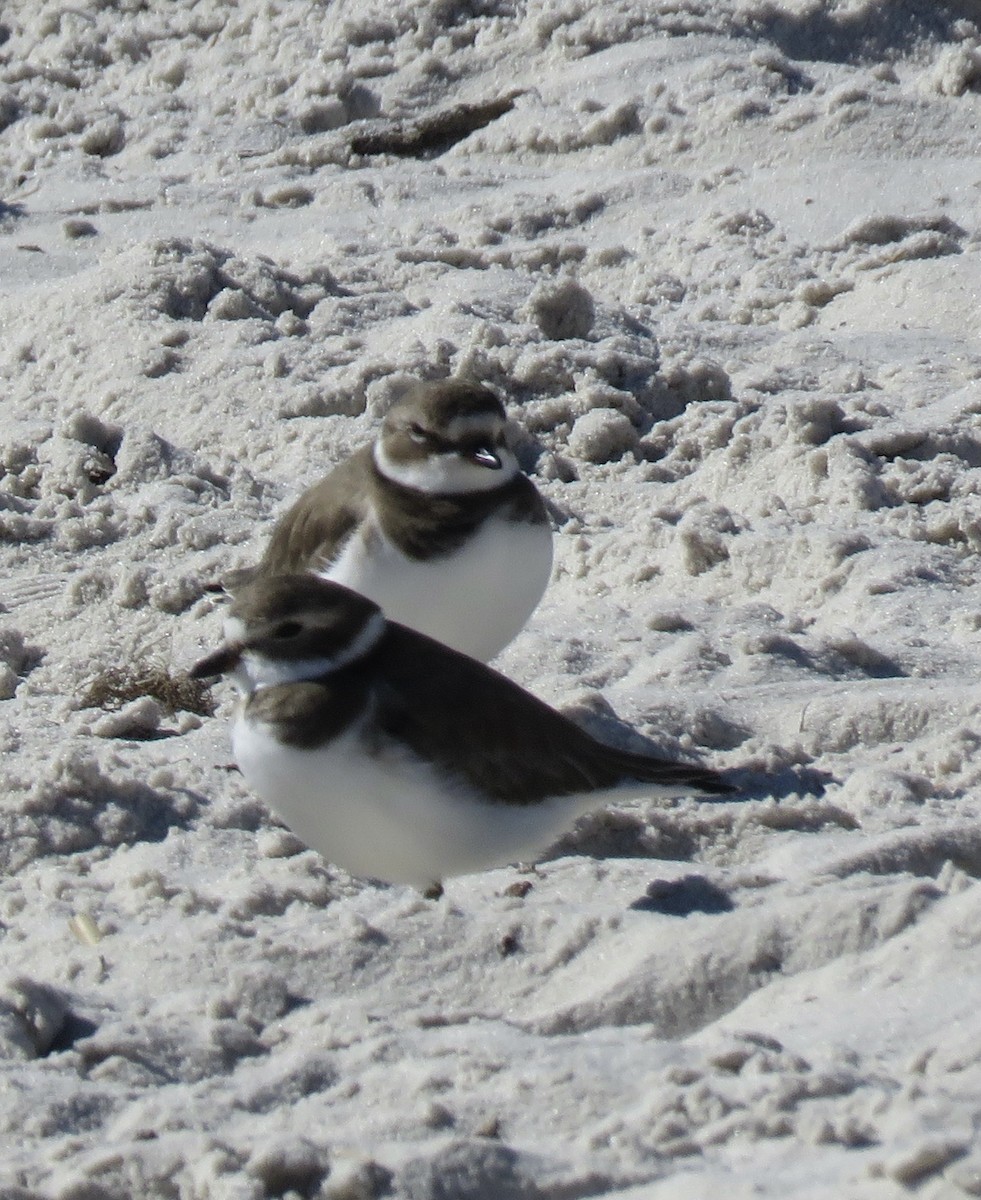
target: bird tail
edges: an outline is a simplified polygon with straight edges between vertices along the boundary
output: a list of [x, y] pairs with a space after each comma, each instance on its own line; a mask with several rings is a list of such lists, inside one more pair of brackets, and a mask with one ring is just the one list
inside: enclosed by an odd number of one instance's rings
[[644, 754], [627, 750], [607, 748], [612, 754], [625, 784], [631, 781], [651, 786], [653, 790], [664, 796], [707, 795], [722, 795], [736, 792], [736, 787], [715, 770], [696, 764], [667, 760]]

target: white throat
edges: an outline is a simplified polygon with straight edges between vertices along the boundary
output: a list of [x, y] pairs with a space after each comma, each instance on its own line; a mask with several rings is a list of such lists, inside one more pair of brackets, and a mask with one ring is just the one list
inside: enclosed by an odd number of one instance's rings
[[502, 464], [499, 470], [481, 466], [453, 453], [434, 455], [412, 462], [394, 461], [387, 452], [382, 439], [377, 439], [373, 447], [374, 463], [382, 475], [393, 482], [426, 494], [441, 495], [476, 493], [493, 490], [512, 480], [520, 470], [517, 461], [511, 449], [502, 449], [498, 452]]

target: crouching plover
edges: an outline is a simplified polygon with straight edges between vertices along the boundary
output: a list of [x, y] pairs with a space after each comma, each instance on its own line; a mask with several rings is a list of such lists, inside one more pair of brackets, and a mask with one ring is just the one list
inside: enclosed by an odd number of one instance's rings
[[[377, 441], [355, 453], [302, 495], [279, 521], [257, 570], [235, 573], [239, 578], [307, 571], [345, 585], [380, 604], [388, 616], [485, 662], [500, 652], [522, 629], [544, 592], [552, 565], [552, 537], [544, 504], [532, 481], [522, 474], [506, 439], [506, 415], [501, 401], [487, 389], [470, 381], [454, 379], [416, 384], [386, 415]], [[233, 594], [238, 588], [233, 574], [228, 585]]]
[[247, 782], [310, 847], [353, 874], [426, 889], [449, 877], [534, 857], [581, 815], [615, 800], [722, 793], [733, 790], [714, 770], [611, 748], [494, 670], [402, 625], [386, 620], [377, 605], [351, 590], [308, 574], [264, 577], [245, 587], [233, 601], [225, 628], [230, 640], [191, 669], [195, 678], [231, 673], [243, 695], [233, 732], [234, 755]]

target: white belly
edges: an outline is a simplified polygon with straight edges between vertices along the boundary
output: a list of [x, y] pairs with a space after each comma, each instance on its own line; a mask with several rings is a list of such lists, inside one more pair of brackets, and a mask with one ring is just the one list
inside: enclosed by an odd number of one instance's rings
[[375, 601], [390, 619], [409, 626], [483, 662], [495, 657], [521, 631], [543, 594], [549, 578], [552, 559], [551, 532], [547, 525], [515, 524], [491, 518], [457, 552], [425, 562], [407, 558], [385, 538], [372, 539], [370, 547], [356, 534], [331, 566], [321, 572], [322, 577], [346, 585]]
[[326, 746], [309, 751], [281, 745], [265, 727], [239, 718], [233, 730], [234, 755], [247, 782], [276, 812], [302, 841], [333, 863], [356, 875], [425, 888], [448, 877], [533, 858], [571, 824], [586, 806], [572, 798], [560, 798], [529, 806], [482, 803], [467, 786], [452, 787], [426, 764], [398, 750], [377, 759], [366, 755], [356, 731], [349, 731]]

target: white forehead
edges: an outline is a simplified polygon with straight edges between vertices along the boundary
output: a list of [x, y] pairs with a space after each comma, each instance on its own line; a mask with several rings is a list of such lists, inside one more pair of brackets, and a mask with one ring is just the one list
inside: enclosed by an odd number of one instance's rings
[[287, 685], [312, 679], [318, 679], [362, 658], [371, 651], [385, 632], [386, 622], [382, 611], [374, 611], [369, 615], [361, 629], [354, 634], [346, 645], [340, 647], [330, 654], [316, 655], [296, 659], [286, 658], [280, 659], [253, 651], [248, 651], [243, 655], [244, 672], [247, 679], [244, 691], [258, 690], [267, 687]]
[[374, 444], [373, 455], [377, 468], [383, 476], [406, 487], [429, 494], [442, 495], [477, 493], [496, 489], [512, 479], [518, 474], [519, 468], [516, 458], [510, 450], [505, 450], [499, 454], [502, 463], [500, 470], [492, 470], [468, 460], [456, 454], [428, 454], [423, 458], [410, 461], [392, 458], [383, 442], [379, 440]]

